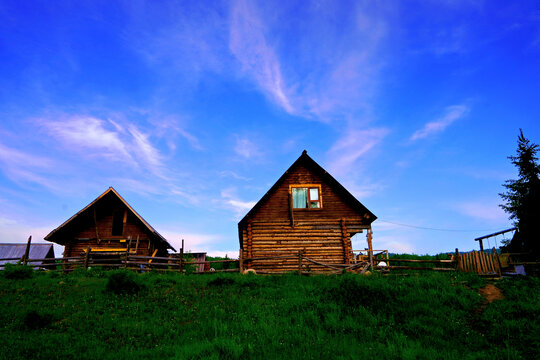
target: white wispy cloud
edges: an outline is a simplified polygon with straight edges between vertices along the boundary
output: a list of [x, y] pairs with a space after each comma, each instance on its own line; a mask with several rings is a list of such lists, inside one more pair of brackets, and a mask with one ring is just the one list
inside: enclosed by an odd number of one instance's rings
[[226, 206], [234, 212], [236, 218], [239, 218], [245, 215], [257, 203], [254, 201], [246, 201], [242, 200], [237, 196], [236, 192], [236, 188], [229, 188], [221, 191], [221, 196]]
[[251, 178], [243, 176], [242, 176], [233, 171], [229, 170], [224, 170], [226, 171], [220, 171], [219, 174], [220, 177], [230, 177], [238, 180], [249, 181], [253, 179]]
[[[385, 8], [357, 3], [349, 9], [353, 15], [347, 18], [350, 23], [339, 25], [327, 21], [328, 12], [336, 11], [334, 4], [328, 3], [323, 6], [308, 5], [302, 10], [306, 12], [297, 26], [292, 26], [290, 31], [283, 31], [281, 22], [276, 20], [282, 10], [281, 6], [262, 3], [262, 11], [255, 2], [240, 0], [233, 3], [230, 28], [230, 49], [242, 66], [243, 73], [254, 81], [267, 97], [288, 113], [329, 123], [336, 118], [347, 116], [353, 111], [364, 111], [376, 88], [381, 60], [379, 50], [387, 32], [387, 22]], [[297, 40], [286, 52], [278, 46], [286, 41], [276, 34], [283, 36], [297, 36]], [[264, 16], [267, 12], [278, 13], [275, 17]], [[304, 32], [312, 36], [303, 36]]]
[[58, 170], [57, 163], [51, 159], [46, 157], [29, 153], [10, 147], [4, 145], [0, 142], [0, 162], [1, 166], [0, 170], [6, 174], [11, 180], [21, 183], [32, 183], [40, 185], [54, 191], [60, 190], [59, 185], [52, 178], [46, 175]]
[[454, 105], [446, 108], [443, 116], [439, 118], [434, 121], [426, 123], [423, 128], [418, 130], [410, 137], [410, 141], [414, 141], [426, 138], [430, 136], [435, 135], [442, 132], [449, 126], [457, 120], [465, 116], [470, 110], [468, 106], [464, 105]]
[[249, 159], [255, 157], [262, 155], [261, 154], [257, 145], [252, 141], [248, 138], [244, 137], [236, 136], [236, 139], [234, 149], [235, 153], [244, 158]]
[[111, 120], [103, 120], [92, 116], [66, 115], [59, 120], [44, 118], [38, 120], [39, 125], [50, 135], [58, 140], [61, 145], [72, 153], [76, 153], [87, 159], [94, 159], [105, 160], [112, 163], [122, 163], [136, 169], [146, 169], [156, 176], [166, 179], [164, 168], [164, 157], [160, 151], [151, 141], [151, 134], [132, 123], [125, 125], [120, 122]]
[[91, 116], [78, 116], [76, 115], [57, 121], [45, 119], [40, 120], [41, 125], [53, 136], [68, 146], [73, 151], [90, 150], [95, 150], [89, 155], [106, 158], [113, 160], [127, 161], [135, 165], [135, 163], [127, 148], [126, 143], [122, 140], [118, 131], [118, 124], [114, 123], [114, 130], [106, 128], [107, 124], [105, 121]]
[[454, 205], [454, 207], [458, 212], [462, 214], [476, 219], [481, 220], [492, 222], [499, 222], [503, 223], [508, 221], [508, 217], [506, 213], [499, 207], [498, 203], [491, 201], [482, 201], [468, 201], [464, 202]]
[[327, 153], [329, 160], [331, 172], [340, 175], [346, 174], [352, 170], [356, 162], [370, 151], [381, 142], [384, 137], [389, 133], [388, 129], [384, 128], [370, 128], [372, 129], [351, 130], [345, 131], [343, 136], [336, 141]]
[[265, 34], [265, 28], [258, 13], [252, 1], [237, 0], [233, 5], [232, 10], [229, 47], [231, 51], [242, 65], [243, 70], [253, 78], [261, 89], [272, 99], [286, 111], [290, 113], [294, 113], [294, 109], [286, 93], [285, 84], [282, 76], [280, 63], [274, 50], [268, 43]]
[[158, 150], [152, 145], [148, 139], [148, 135], [144, 134], [140, 131], [134, 126], [130, 126], [129, 130], [132, 135], [134, 139], [135, 144], [134, 148], [139, 150], [141, 156], [150, 164], [156, 166], [162, 166], [162, 157]]

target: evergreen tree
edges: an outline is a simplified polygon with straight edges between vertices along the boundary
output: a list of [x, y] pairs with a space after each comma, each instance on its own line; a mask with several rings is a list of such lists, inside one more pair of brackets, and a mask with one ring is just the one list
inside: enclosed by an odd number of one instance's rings
[[506, 203], [499, 206], [509, 214], [509, 219], [513, 220], [514, 224], [517, 229], [513, 239], [506, 246], [506, 251], [515, 252], [532, 252], [537, 258], [540, 254], [540, 183], [539, 175], [540, 171], [537, 154], [539, 147], [537, 144], [531, 143], [523, 134], [521, 129], [518, 138], [518, 144], [517, 155], [508, 157], [518, 169], [519, 176], [517, 180], [507, 180], [504, 185], [508, 192], [499, 194]]

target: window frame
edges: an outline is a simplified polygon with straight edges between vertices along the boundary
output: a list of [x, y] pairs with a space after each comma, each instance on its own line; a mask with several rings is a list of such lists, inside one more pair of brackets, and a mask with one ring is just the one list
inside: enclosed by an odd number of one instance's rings
[[[316, 210], [320, 210], [323, 208], [322, 193], [321, 184], [293, 184], [289, 186], [290, 206], [292, 210], [310, 210], [308, 211]], [[304, 208], [296, 208], [293, 206], [292, 191], [293, 188], [307, 188], [308, 203], [308, 207]], [[310, 189], [315, 188], [318, 190], [318, 200], [311, 200], [310, 193]], [[311, 202], [319, 202], [319, 207], [315, 208], [310, 207]]]

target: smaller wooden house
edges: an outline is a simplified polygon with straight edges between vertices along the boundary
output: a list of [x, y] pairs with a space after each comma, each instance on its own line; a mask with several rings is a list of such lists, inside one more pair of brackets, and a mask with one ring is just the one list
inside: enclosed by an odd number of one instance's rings
[[129, 247], [130, 253], [143, 256], [167, 256], [169, 249], [175, 251], [168, 241], [151, 226], [118, 194], [116, 190], [111, 187], [101, 195], [46, 236], [46, 240], [65, 246], [64, 257], [80, 256], [89, 248], [94, 252], [112, 252], [125, 251]]
[[[238, 224], [241, 255], [246, 260], [243, 266], [259, 272], [275, 272], [292, 271], [298, 269], [298, 261], [290, 257], [301, 251], [304, 256], [321, 264], [335, 264], [348, 265], [355, 261], [350, 238], [357, 233], [366, 231], [368, 249], [372, 252], [371, 235], [371, 224], [377, 217], [362, 204], [333, 177], [304, 152], [300, 156]], [[327, 271], [328, 269], [313, 262], [309, 266], [311, 271]]]

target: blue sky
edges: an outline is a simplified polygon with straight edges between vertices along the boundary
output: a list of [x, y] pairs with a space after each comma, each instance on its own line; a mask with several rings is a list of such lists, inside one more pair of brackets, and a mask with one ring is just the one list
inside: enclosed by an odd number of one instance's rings
[[[1, 1], [0, 6], [0, 242], [24, 242], [28, 235], [40, 239], [111, 186], [176, 247], [185, 238], [187, 249], [238, 256], [237, 223], [304, 150], [380, 218], [374, 223], [374, 247], [395, 252], [435, 253], [476, 248], [473, 238], [512, 226], [499, 206], [503, 182], [518, 175], [506, 157], [515, 153], [519, 128], [535, 143], [540, 143], [540, 3], [536, 1], [447, 1], [185, 1], [102, 1]], [[366, 247], [364, 236], [353, 241], [354, 248]]]

